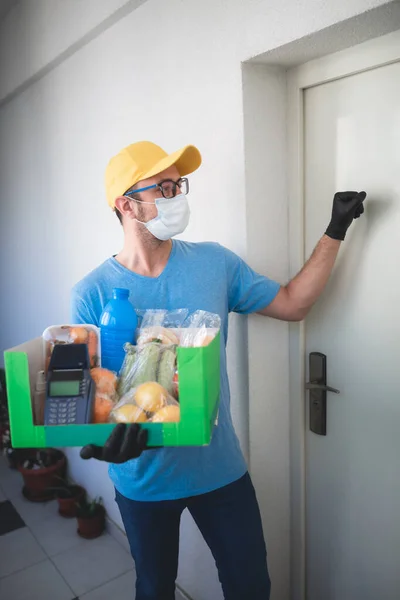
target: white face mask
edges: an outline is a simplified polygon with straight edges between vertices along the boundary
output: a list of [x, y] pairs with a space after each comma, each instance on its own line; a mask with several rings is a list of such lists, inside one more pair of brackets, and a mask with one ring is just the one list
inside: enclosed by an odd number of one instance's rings
[[138, 222], [145, 226], [152, 235], [161, 241], [165, 241], [183, 232], [186, 228], [189, 222], [190, 210], [187, 197], [183, 193], [169, 199], [159, 198], [153, 203], [148, 203], [135, 200], [144, 204], [156, 204], [158, 215], [147, 223], [139, 221]]

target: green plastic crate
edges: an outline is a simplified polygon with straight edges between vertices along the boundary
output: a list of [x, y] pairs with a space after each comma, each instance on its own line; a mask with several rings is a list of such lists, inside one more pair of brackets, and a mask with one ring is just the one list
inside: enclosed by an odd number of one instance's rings
[[[149, 431], [148, 446], [202, 446], [210, 443], [218, 411], [220, 386], [220, 333], [214, 339], [207, 347], [193, 348], [178, 348], [178, 361], [181, 419], [179, 423], [146, 423], [141, 425]], [[44, 426], [34, 424], [31, 397], [33, 393], [37, 371], [43, 369], [43, 357], [42, 338], [38, 338], [4, 352], [12, 447], [17, 448], [33, 448], [82, 446], [90, 443], [103, 445], [115, 426], [114, 424], [104, 424]]]

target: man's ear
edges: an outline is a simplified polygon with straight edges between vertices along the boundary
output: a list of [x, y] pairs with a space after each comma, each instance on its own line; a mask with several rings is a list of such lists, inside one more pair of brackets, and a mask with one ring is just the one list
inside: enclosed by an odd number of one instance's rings
[[136, 218], [134, 203], [124, 196], [118, 196], [115, 201], [115, 207], [125, 218], [132, 219]]

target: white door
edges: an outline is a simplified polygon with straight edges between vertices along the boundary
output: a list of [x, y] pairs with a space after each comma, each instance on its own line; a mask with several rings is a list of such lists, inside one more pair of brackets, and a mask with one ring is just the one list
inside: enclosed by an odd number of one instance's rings
[[340, 390], [340, 395], [327, 393], [327, 432], [325, 437], [311, 432], [307, 422], [306, 445], [306, 600], [400, 600], [400, 61], [308, 89], [304, 91], [305, 145], [305, 230], [306, 252], [309, 256], [329, 220], [334, 191], [366, 190], [365, 215], [353, 224], [343, 245], [334, 274], [323, 296], [306, 321], [306, 360], [311, 352], [319, 352], [327, 356], [327, 384]]

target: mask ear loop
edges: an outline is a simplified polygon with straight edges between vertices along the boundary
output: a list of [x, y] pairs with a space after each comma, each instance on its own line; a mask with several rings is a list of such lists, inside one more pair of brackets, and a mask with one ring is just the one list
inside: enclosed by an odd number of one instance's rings
[[147, 202], [141, 201], [137, 199], [124, 195], [123, 197], [124, 197], [130, 201], [132, 201], [140, 203], [152, 205], [156, 205], [156, 202]]
[[[132, 201], [144, 204], [152, 205], [156, 205], [156, 202], [147, 202], [141, 201], [137, 199], [125, 195], [122, 197], [124, 197], [130, 201]], [[145, 222], [143, 222], [135, 218], [134, 220], [139, 223], [145, 226], [148, 224]], [[157, 218], [156, 216], [155, 218]]]

